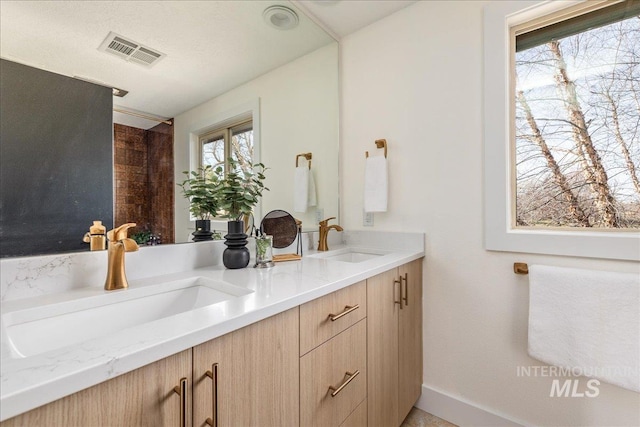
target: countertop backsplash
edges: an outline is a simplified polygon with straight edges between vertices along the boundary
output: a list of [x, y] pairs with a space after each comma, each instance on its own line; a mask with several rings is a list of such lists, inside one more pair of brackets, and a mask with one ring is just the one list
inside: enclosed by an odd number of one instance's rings
[[[91, 286], [103, 286], [107, 271], [107, 250], [103, 251], [85, 252], [15, 258], [5, 258], [0, 260], [0, 302], [66, 291]], [[222, 253], [226, 247], [223, 240], [203, 242], [150, 246], [146, 246], [135, 252], [125, 253], [125, 269], [128, 280], [132, 280], [184, 271], [222, 264]], [[251, 240], [248, 246], [253, 253], [255, 244]]]
[[[94, 286], [103, 287], [107, 269], [107, 250], [103, 251], [67, 253], [63, 254], [0, 259], [0, 301], [7, 301]], [[125, 254], [125, 269], [128, 280], [133, 280], [193, 270], [199, 268], [221, 265], [223, 252], [226, 247], [223, 240], [216, 241], [150, 246], [143, 247], [138, 251]], [[424, 238], [422, 233], [395, 233], [364, 231], [329, 232], [328, 241], [330, 250], [340, 245], [378, 247], [390, 250], [401, 250], [409, 248], [424, 248]], [[302, 236], [303, 254], [313, 253], [318, 241], [318, 232], [304, 232]], [[281, 249], [275, 249], [274, 253], [296, 253], [296, 241], [291, 246]], [[255, 242], [250, 238], [248, 246], [253, 260], [255, 255]]]

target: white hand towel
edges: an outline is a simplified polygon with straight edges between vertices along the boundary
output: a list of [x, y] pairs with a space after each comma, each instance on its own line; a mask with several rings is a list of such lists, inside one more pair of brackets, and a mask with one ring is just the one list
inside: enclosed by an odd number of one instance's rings
[[387, 212], [388, 189], [387, 159], [383, 156], [371, 156], [366, 158], [365, 169], [364, 196], [364, 208], [365, 212]]
[[633, 274], [533, 265], [529, 267], [530, 289], [529, 336], [529, 355], [549, 364], [572, 369], [574, 374], [597, 378], [601, 380], [640, 393], [640, 275]]
[[294, 181], [294, 212], [306, 212], [308, 204], [309, 194], [309, 188], [310, 184], [309, 180], [310, 172], [307, 166], [299, 166], [295, 168]]
[[316, 206], [317, 202], [317, 198], [315, 181], [314, 178], [313, 173], [310, 169], [308, 175], [309, 175], [308, 184], [309, 182], [308, 196], [308, 207], [311, 207]]

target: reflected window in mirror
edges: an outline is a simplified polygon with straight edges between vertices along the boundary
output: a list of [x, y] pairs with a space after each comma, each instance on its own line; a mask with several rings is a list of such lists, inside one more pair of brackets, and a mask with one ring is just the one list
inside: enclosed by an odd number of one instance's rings
[[238, 168], [241, 171], [251, 170], [254, 162], [254, 155], [253, 120], [249, 119], [229, 126], [225, 126], [206, 133], [199, 137], [200, 155], [200, 164], [202, 167], [207, 166], [211, 166], [214, 170], [221, 165], [224, 168], [225, 174], [229, 172], [230, 165], [228, 160], [230, 157], [237, 162]]

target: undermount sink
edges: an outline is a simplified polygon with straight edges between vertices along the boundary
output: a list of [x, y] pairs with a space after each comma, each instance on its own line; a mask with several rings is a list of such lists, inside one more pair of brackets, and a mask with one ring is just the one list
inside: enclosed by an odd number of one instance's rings
[[189, 277], [136, 288], [132, 285], [128, 290], [112, 291], [93, 296], [9, 312], [2, 316], [3, 334], [16, 357], [27, 357], [102, 337], [133, 327], [248, 294], [253, 291], [198, 276]]
[[379, 257], [386, 254], [382, 252], [369, 249], [347, 248], [311, 255], [311, 257], [324, 259], [332, 261], [336, 261], [350, 263], [359, 263]]

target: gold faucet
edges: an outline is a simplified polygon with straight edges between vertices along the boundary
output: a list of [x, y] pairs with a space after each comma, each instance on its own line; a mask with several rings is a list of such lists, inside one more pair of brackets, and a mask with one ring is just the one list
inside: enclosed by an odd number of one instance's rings
[[127, 279], [125, 274], [124, 263], [124, 253], [137, 251], [139, 248], [135, 240], [127, 237], [128, 229], [137, 225], [134, 223], [126, 223], [112, 230], [107, 233], [108, 241], [108, 270], [104, 288], [109, 291], [119, 289], [124, 289], [128, 287]]
[[332, 225], [328, 226], [328, 222], [336, 217], [331, 217], [319, 222], [319, 234], [318, 251], [327, 251], [328, 249], [327, 240], [328, 234], [331, 229], [334, 229], [339, 232], [344, 231], [342, 227], [338, 225]]

